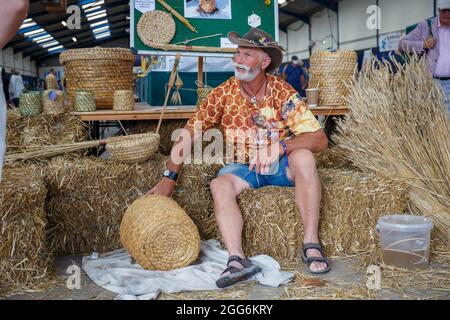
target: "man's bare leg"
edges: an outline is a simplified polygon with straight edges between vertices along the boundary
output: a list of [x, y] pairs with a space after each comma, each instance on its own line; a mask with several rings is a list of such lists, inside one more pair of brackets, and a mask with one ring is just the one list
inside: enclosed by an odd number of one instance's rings
[[[218, 177], [212, 181], [210, 186], [214, 202], [214, 210], [217, 223], [224, 241], [225, 246], [230, 256], [235, 255], [245, 258], [245, 257], [242, 247], [242, 240], [243, 220], [242, 215], [237, 202], [237, 196], [246, 189], [250, 188], [247, 182], [233, 175], [227, 174]], [[242, 269], [242, 265], [233, 261], [229, 265]]]
[[[295, 201], [300, 211], [304, 230], [304, 243], [319, 243], [318, 232], [321, 195], [321, 188], [320, 181], [316, 166], [315, 159], [313, 153], [308, 150], [300, 149], [291, 153], [288, 157], [289, 164], [288, 173], [288, 178], [295, 182]], [[312, 271], [316, 272], [324, 270], [327, 266], [325, 263], [313, 262], [310, 267]], [[307, 257], [323, 257], [317, 249], [310, 249], [306, 251]]]

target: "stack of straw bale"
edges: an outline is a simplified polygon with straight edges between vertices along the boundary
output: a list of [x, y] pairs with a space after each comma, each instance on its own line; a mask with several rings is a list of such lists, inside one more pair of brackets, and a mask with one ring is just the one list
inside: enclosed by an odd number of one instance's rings
[[[319, 235], [326, 251], [330, 256], [353, 254], [373, 249], [378, 239], [375, 231], [375, 227], [378, 217], [392, 213], [402, 213], [406, 205], [406, 191], [395, 182], [379, 178], [375, 175], [346, 170], [328, 169], [319, 169], [322, 186], [321, 219], [319, 230]], [[246, 190], [237, 198], [244, 218], [243, 243], [245, 253], [250, 256], [261, 254], [267, 254], [280, 259], [294, 259], [298, 257], [303, 239], [303, 226], [301, 222], [300, 214], [294, 201], [294, 188], [267, 187], [259, 190]]]
[[338, 124], [338, 131], [335, 140], [346, 153], [346, 157], [362, 170], [391, 178], [409, 187], [410, 213], [423, 215], [433, 219], [435, 226], [432, 236], [432, 251], [438, 250], [448, 252], [450, 221], [450, 122], [445, 108], [443, 95], [440, 87], [428, 71], [425, 60], [414, 56], [405, 66], [395, 63], [396, 74], [391, 73], [392, 66], [386, 63], [373, 62], [360, 76], [357, 82], [350, 88], [349, 105], [351, 112], [349, 116]]
[[35, 168], [16, 165], [12, 167], [5, 167], [0, 188], [0, 293], [13, 290], [30, 290], [44, 284], [51, 278], [53, 261], [52, 256], [46, 249], [45, 243], [47, 222], [44, 209], [47, 190], [41, 176]]
[[76, 253], [105, 252], [120, 248], [119, 231], [120, 222], [125, 211], [132, 202], [147, 191], [160, 180], [164, 167], [165, 157], [156, 154], [151, 160], [141, 164], [132, 165], [92, 158], [68, 159], [64, 157], [59, 157], [52, 159], [47, 168], [47, 180], [49, 195], [46, 206], [50, 228], [49, 240], [51, 248], [58, 254]]
[[[51, 160], [47, 168], [46, 173], [49, 196], [47, 202], [47, 212], [50, 225], [50, 246], [59, 254], [87, 253], [93, 251], [104, 252], [120, 248], [119, 227], [124, 212], [133, 201], [153, 187], [161, 178], [165, 163], [168, 157], [157, 154], [148, 161], [143, 163], [133, 165], [91, 158], [69, 159], [65, 157], [58, 157]], [[184, 166], [173, 197], [186, 211], [198, 227], [202, 239], [217, 238], [217, 231], [214, 220], [212, 196], [209, 190], [209, 183], [217, 174], [219, 166], [197, 165], [192, 164]]]

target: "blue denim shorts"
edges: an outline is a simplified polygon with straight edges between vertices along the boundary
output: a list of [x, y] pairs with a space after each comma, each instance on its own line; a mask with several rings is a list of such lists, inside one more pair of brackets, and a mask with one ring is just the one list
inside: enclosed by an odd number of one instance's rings
[[288, 159], [286, 155], [279, 160], [278, 168], [277, 172], [271, 175], [265, 175], [257, 174], [255, 170], [249, 171], [249, 165], [245, 164], [235, 164], [235, 163], [227, 165], [219, 171], [218, 176], [221, 176], [227, 174], [231, 174], [240, 178], [248, 183], [249, 183], [250, 187], [254, 189], [261, 188], [267, 186], [294, 187], [294, 182], [287, 177]]

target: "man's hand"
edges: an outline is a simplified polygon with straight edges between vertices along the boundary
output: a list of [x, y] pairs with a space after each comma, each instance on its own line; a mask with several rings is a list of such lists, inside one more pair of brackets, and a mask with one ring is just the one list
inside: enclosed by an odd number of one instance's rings
[[146, 193], [148, 195], [153, 194], [160, 195], [168, 197], [171, 197], [174, 189], [175, 187], [175, 181], [172, 180], [165, 177], [159, 182], [153, 188]]
[[429, 38], [424, 41], [423, 47], [425, 50], [432, 49], [436, 46], [437, 42], [436, 39], [432, 38]]
[[265, 146], [257, 151], [256, 153], [250, 160], [249, 170], [252, 171], [255, 167], [258, 174], [265, 174], [269, 173], [271, 166], [276, 162], [284, 155], [284, 149], [279, 142], [273, 142], [275, 145]]

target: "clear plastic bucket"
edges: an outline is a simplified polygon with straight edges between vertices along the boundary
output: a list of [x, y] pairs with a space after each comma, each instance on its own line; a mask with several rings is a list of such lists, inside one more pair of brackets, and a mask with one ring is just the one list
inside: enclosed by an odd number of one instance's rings
[[380, 218], [376, 228], [380, 235], [383, 260], [385, 264], [392, 265], [398, 267], [411, 269], [420, 268], [425, 268], [429, 267], [430, 237], [433, 226], [433, 221], [429, 218], [412, 215], [389, 215]]

